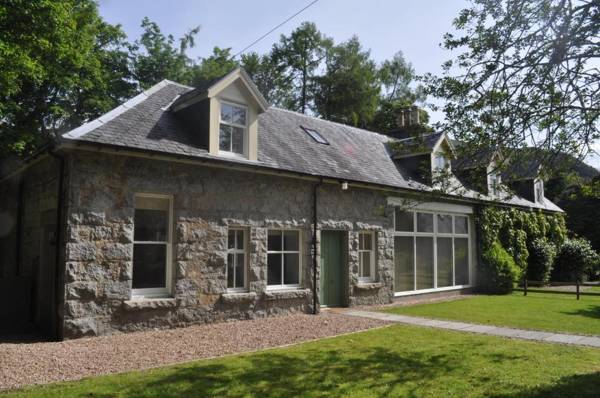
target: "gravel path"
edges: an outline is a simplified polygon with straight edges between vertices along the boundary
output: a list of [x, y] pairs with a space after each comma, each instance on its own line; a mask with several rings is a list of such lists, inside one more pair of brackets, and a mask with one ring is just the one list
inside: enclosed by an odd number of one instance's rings
[[59, 342], [24, 344], [0, 343], [0, 390], [17, 388], [27, 385], [79, 379], [84, 377], [157, 367], [177, 363], [292, 344], [305, 341], [358, 331], [389, 324], [385, 321], [349, 316], [328, 312], [324, 312], [318, 316], [302, 314], [243, 321], [194, 326], [178, 329], [132, 333]]

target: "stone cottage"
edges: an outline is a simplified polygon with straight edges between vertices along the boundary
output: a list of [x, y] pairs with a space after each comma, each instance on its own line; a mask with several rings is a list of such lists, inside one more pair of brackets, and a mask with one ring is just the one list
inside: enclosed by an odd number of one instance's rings
[[[561, 211], [538, 191], [530, 198], [502, 194], [497, 188], [500, 176], [488, 167], [488, 188], [479, 193], [463, 184], [453, 171], [454, 149], [444, 133], [427, 134], [413, 147], [414, 137], [380, 134], [269, 106], [243, 69], [237, 69], [204, 87], [193, 88], [165, 80], [101, 117], [63, 135], [59, 143], [16, 168], [4, 171], [0, 184], [0, 291], [4, 292], [0, 324], [31, 322], [46, 334], [58, 339], [238, 319], [247, 319], [294, 312], [313, 313], [326, 306], [347, 306], [381, 304], [416, 294], [451, 294], [475, 287], [477, 279], [477, 208], [489, 202], [554, 212]], [[434, 177], [443, 175], [450, 190], [441, 190]], [[402, 122], [413, 123], [418, 115], [408, 109]]]

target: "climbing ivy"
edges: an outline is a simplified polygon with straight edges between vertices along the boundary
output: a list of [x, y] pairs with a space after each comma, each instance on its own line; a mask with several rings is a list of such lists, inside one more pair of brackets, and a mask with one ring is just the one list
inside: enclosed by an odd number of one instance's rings
[[[493, 206], [480, 208], [478, 216], [479, 233], [481, 234], [481, 251], [484, 255], [493, 250], [494, 246], [501, 245], [512, 257], [518, 267], [523, 271], [528, 267], [529, 249], [534, 241], [540, 239], [557, 248], [563, 243], [567, 236], [564, 214], [547, 214], [540, 211], [529, 211], [512, 208], [504, 208]], [[490, 281], [497, 279], [500, 271], [493, 268], [496, 266], [483, 262], [482, 269], [480, 284], [485, 290], [495, 290]], [[511, 283], [517, 283], [514, 279]]]

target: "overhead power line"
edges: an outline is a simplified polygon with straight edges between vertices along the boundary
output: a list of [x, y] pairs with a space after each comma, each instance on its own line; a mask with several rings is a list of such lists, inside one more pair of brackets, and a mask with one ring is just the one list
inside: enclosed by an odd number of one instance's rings
[[234, 58], [243, 53], [250, 48], [262, 40], [270, 34], [300, 14], [304, 11], [312, 6], [320, 0], [314, 0], [308, 4], [304, 7], [291, 16], [286, 19], [251, 43], [244, 48], [240, 51], [235, 54], [232, 58]]

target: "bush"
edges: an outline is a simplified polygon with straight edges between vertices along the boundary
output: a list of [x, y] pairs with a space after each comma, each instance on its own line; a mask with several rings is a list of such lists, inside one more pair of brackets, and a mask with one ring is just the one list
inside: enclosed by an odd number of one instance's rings
[[552, 274], [552, 281], [563, 281], [570, 282], [575, 281], [578, 275], [581, 279], [586, 275], [591, 278], [597, 272], [600, 260], [598, 254], [593, 250], [589, 241], [585, 239], [572, 239], [564, 242], [560, 248], [554, 264], [554, 268]]
[[482, 254], [483, 265], [482, 274], [481, 288], [490, 293], [501, 293], [505, 294], [511, 292], [515, 285], [520, 279], [522, 271], [516, 264], [513, 258], [502, 246], [497, 240]]
[[545, 284], [549, 282], [556, 253], [554, 246], [549, 243], [544, 239], [539, 238], [532, 241], [529, 246], [529, 252], [527, 274], [527, 279], [535, 281], [539, 281]]

